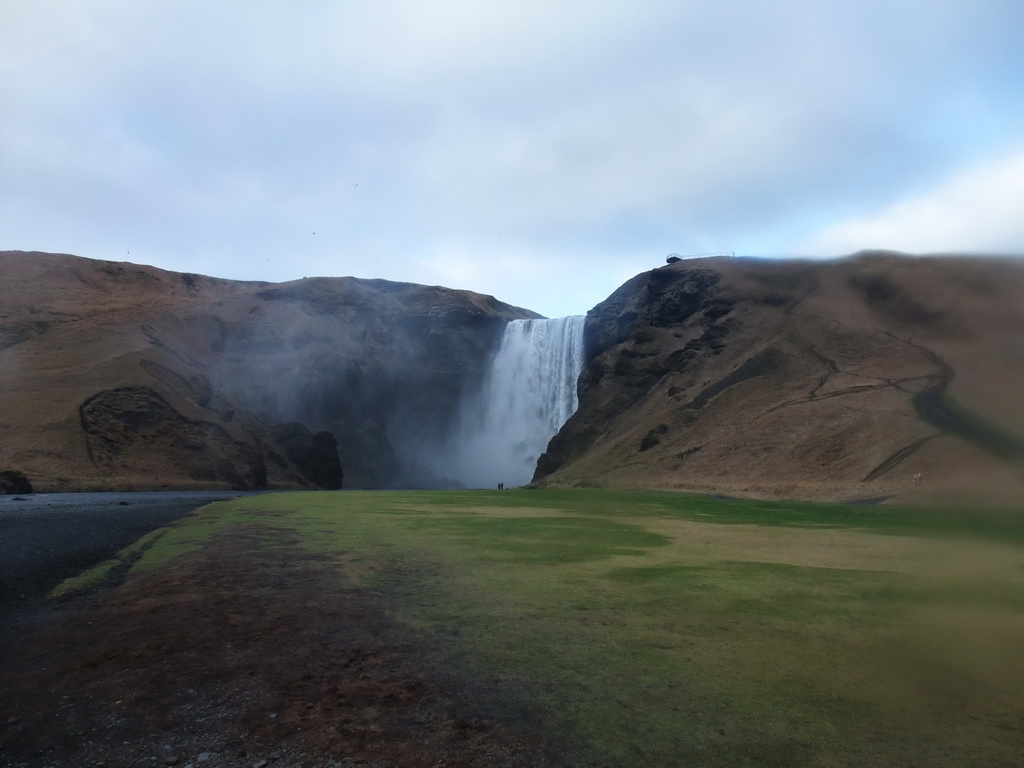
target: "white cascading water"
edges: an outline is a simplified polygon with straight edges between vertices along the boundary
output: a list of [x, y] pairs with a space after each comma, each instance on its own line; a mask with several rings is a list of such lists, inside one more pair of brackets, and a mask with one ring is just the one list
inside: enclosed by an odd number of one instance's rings
[[454, 470], [458, 481], [466, 487], [493, 488], [499, 483], [512, 487], [529, 483], [532, 478], [538, 457], [546, 450], [549, 441], [578, 407], [576, 384], [582, 367], [584, 315], [554, 319], [513, 320], [506, 326], [499, 349], [478, 398], [467, 404], [463, 411], [449, 471]]

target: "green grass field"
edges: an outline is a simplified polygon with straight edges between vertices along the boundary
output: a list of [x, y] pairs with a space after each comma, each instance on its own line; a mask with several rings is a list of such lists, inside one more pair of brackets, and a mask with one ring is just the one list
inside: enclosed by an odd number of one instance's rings
[[385, 594], [394, 618], [434, 649], [444, 663], [514, 699], [584, 766], [1011, 766], [1024, 762], [1024, 513], [910, 509], [728, 500], [669, 493], [590, 490], [518, 490], [501, 492], [334, 492], [261, 495], [215, 504], [152, 537], [132, 569], [147, 572], [202, 546], [220, 531], [259, 524], [264, 547], [298, 539], [301, 549], [337, 555], [339, 577]]

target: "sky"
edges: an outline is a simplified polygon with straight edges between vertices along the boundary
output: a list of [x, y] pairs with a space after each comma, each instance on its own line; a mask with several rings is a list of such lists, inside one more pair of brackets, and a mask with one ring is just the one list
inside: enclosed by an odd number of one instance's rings
[[1024, 253], [1024, 4], [1017, 0], [486, 0], [217, 0], [0, 0], [0, 249], [52, 251], [244, 280], [284, 281], [317, 275], [380, 278], [469, 289], [554, 317], [584, 313], [637, 273], [659, 266], [669, 253], [832, 257], [870, 248], [926, 252]]

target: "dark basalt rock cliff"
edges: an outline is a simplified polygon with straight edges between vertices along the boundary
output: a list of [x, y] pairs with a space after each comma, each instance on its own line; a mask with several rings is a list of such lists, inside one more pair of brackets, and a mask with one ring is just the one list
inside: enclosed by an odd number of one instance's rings
[[[731, 327], [728, 317], [736, 300], [717, 288], [722, 275], [712, 269], [702, 268], [682, 270], [662, 268], [635, 276], [588, 313], [584, 330], [584, 367], [578, 383], [581, 411], [552, 440], [547, 450], [539, 459], [535, 480], [541, 480], [574, 458], [587, 452], [589, 443], [604, 434], [661, 380], [670, 373], [683, 370], [701, 353], [719, 354], [724, 350]], [[672, 342], [666, 344], [666, 330], [671, 330]]]

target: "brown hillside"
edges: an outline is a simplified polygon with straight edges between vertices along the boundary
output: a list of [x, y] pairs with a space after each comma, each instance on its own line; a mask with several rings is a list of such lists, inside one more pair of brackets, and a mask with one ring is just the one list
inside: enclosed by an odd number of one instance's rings
[[279, 284], [231, 281], [140, 266], [43, 253], [0, 252], [0, 470], [22, 471], [37, 489], [204, 487], [301, 487], [333, 485], [337, 466], [331, 434], [310, 435], [309, 430], [329, 430], [337, 439], [348, 487], [389, 485], [415, 478], [416, 466], [395, 451], [395, 432], [428, 432], [436, 420], [448, 419], [463, 390], [479, 381], [495, 339], [508, 319], [533, 315], [485, 296], [441, 288], [349, 278], [318, 278]]
[[579, 383], [580, 407], [542, 455], [534, 482], [542, 484], [683, 488], [752, 495], [852, 499], [891, 496], [952, 499], [962, 491], [1009, 503], [1024, 499], [1024, 266], [1021, 261], [971, 257], [911, 258], [889, 253], [867, 253], [842, 261], [775, 261], [721, 258], [682, 261], [635, 277], [589, 313], [586, 327], [587, 361]]

